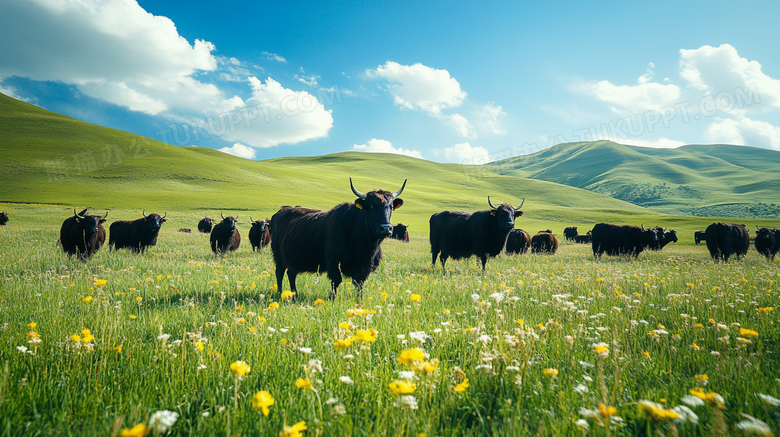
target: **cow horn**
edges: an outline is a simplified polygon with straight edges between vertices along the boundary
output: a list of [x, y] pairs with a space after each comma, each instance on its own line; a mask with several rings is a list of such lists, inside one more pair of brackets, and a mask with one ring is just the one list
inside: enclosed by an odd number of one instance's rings
[[488, 202], [489, 206], [493, 209], [497, 209], [492, 203], [490, 199], [490, 196], [488, 196]]
[[251, 216], [250, 217], [250, 224], [253, 223], [253, 220]]
[[521, 209], [524, 203], [524, 198], [522, 198], [522, 201], [520, 205], [516, 208], [514, 209], [518, 210]]
[[350, 184], [352, 192], [357, 196], [362, 199], [366, 199], [367, 197], [367, 195], [359, 191], [355, 188], [351, 177], [350, 178]]
[[393, 193], [393, 197], [398, 197], [403, 191], [405, 187], [406, 183], [408, 179], [405, 179], [405, 180], [401, 188], [397, 191]]
[[167, 210], [162, 217], [163, 220], [167, 215]]
[[238, 222], [239, 215], [238, 217], [238, 214], [235, 218], [235, 221]]
[[222, 212], [220, 213], [222, 218], [222, 219], [226, 219], [225, 218]]
[[642, 231], [646, 230], [645, 229], [642, 223], [641, 226]]
[[76, 211], [74, 207], [74, 216], [80, 219], [84, 219], [84, 216], [80, 216]]
[[142, 210], [142, 214], [144, 217], [145, 218], [148, 216], [145, 214], [145, 210], [146, 209]]
[[103, 218], [104, 219], [106, 219], [108, 214], [108, 211], [106, 211], [106, 213]]

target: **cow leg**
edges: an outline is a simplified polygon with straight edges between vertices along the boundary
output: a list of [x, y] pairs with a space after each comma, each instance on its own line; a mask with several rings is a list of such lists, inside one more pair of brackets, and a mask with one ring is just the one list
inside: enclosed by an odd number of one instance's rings
[[440, 256], [440, 262], [442, 266], [444, 272], [446, 272], [446, 269], [445, 264], [448, 258], [448, 256], [442, 253]]
[[339, 286], [342, 281], [341, 272], [337, 266], [328, 270], [327, 275], [331, 282], [331, 287], [332, 287], [330, 296], [330, 300], [335, 300], [337, 292]]
[[480, 257], [482, 264], [482, 271], [485, 272], [486, 270], [487, 255], [486, 254], [482, 254]]
[[283, 284], [284, 274], [286, 269], [282, 266], [277, 264], [276, 268], [277, 290], [280, 294], [281, 293]]
[[435, 249], [432, 248], [432, 266], [435, 267], [437, 256], [438, 258], [439, 252], [439, 251]]
[[[287, 272], [288, 278], [290, 285], [290, 291], [297, 294], [297, 287], [296, 283], [297, 273], [289, 270]], [[282, 291], [282, 288], [278, 288], [279, 293], [283, 292]]]

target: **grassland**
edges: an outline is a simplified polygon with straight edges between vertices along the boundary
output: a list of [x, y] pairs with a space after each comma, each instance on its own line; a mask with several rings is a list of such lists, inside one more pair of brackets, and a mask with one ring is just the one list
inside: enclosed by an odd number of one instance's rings
[[[3, 282], [0, 291], [0, 367], [0, 430], [3, 435], [114, 435], [148, 421], [157, 410], [179, 413], [170, 435], [279, 435], [285, 426], [305, 421], [308, 435], [607, 435], [623, 435], [673, 435], [671, 421], [654, 422], [638, 411], [638, 402], [649, 399], [669, 409], [681, 405], [696, 386], [723, 396], [724, 410], [707, 405], [692, 408], [699, 424], [678, 422], [673, 426], [679, 435], [737, 435], [743, 412], [764, 422], [774, 431], [780, 429], [779, 410], [756, 395], [780, 397], [777, 310], [780, 269], [751, 251], [744, 262], [714, 266], [703, 248], [678, 242], [659, 253], [643, 253], [637, 262], [616, 257], [594, 262], [586, 246], [565, 244], [555, 256], [501, 256], [490, 261], [483, 275], [474, 259], [448, 263], [448, 272], [430, 268], [428, 239], [416, 233], [409, 244], [385, 241], [385, 261], [368, 280], [361, 303], [351, 285], [343, 285], [335, 302], [326, 301], [330, 285], [317, 275], [301, 275], [297, 300], [280, 300], [269, 252], [252, 253], [247, 245], [219, 260], [210, 253], [206, 235], [176, 233], [176, 229], [197, 219], [194, 213], [170, 211], [158, 245], [146, 255], [101, 250], [88, 264], [66, 258], [56, 246], [58, 223], [50, 217], [63, 208], [25, 205], [0, 232]], [[436, 371], [415, 374], [413, 400], [392, 393], [390, 383], [406, 378], [411, 366], [399, 363], [403, 350], [423, 349]], [[275, 399], [268, 416], [254, 409], [250, 398], [263, 389]], [[358, 330], [375, 334], [341, 351], [333, 343], [358, 334]], [[236, 361], [245, 361], [252, 369], [240, 382], [229, 368]], [[597, 413], [599, 403], [616, 408], [609, 420]], [[86, 328], [94, 338], [87, 344], [72, 340]], [[308, 378], [314, 390], [296, 387], [296, 380]], [[600, 358], [594, 346], [603, 344], [608, 355]], [[585, 432], [575, 423], [585, 420], [591, 430]], [[458, 393], [465, 376], [470, 386]]]

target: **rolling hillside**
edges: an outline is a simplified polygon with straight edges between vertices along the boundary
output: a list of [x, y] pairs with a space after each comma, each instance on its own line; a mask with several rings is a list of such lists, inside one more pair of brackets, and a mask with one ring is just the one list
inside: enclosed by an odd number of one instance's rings
[[780, 152], [750, 147], [723, 145], [691, 145], [673, 149], [657, 149], [622, 145], [607, 141], [564, 144], [532, 155], [506, 160], [501, 163], [505, 174], [559, 183], [604, 194], [661, 212], [687, 215], [777, 218], [780, 213]]

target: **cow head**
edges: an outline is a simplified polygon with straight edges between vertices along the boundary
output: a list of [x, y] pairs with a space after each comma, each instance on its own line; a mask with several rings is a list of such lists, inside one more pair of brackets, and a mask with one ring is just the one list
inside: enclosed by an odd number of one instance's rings
[[98, 231], [100, 224], [105, 223], [108, 212], [102, 217], [95, 215], [87, 215], [87, 209], [84, 209], [81, 213], [77, 213], [74, 207], [74, 216], [86, 234], [90, 235]]
[[645, 228], [641, 224], [642, 238], [642, 244], [645, 248], [652, 243], [659, 241], [657, 230], [654, 228]]
[[363, 216], [366, 228], [374, 237], [383, 238], [391, 235], [393, 227], [390, 220], [393, 211], [399, 208], [403, 205], [403, 200], [399, 198], [405, 187], [407, 180], [405, 180], [401, 188], [397, 191], [393, 193], [383, 190], [377, 190], [366, 193], [359, 192], [355, 187], [350, 177], [350, 185], [353, 193], [358, 197], [355, 201], [355, 206], [363, 212]]
[[155, 231], [159, 231], [162, 225], [166, 221], [165, 217], [167, 216], [167, 211], [162, 217], [157, 214], [152, 214], [146, 215], [144, 209], [142, 213], [143, 217], [144, 223], [144, 228], [148, 230], [153, 232]]
[[774, 230], [767, 228], [758, 228], [757, 226], [755, 241], [758, 242], [766, 242], [771, 243], [772, 239], [775, 234]]
[[7, 212], [4, 211], [0, 213], [0, 225], [5, 225], [9, 220]]
[[250, 220], [251, 226], [254, 230], [256, 228], [262, 233], [264, 233], [266, 229], [267, 225], [267, 221], [263, 220], [254, 221], [250, 215]]
[[238, 222], [238, 215], [234, 218], [233, 216], [225, 217], [221, 212], [222, 222], [220, 222], [224, 224], [228, 227], [227, 228], [233, 231], [236, 229], [236, 225]]
[[205, 217], [201, 220], [207, 223], [208, 225], [212, 225], [213, 223], [213, 219], [206, 217]]
[[674, 230], [670, 230], [672, 231], [664, 232], [664, 239], [667, 241], [676, 243], [678, 241], [677, 232]]
[[499, 229], [508, 230], [513, 229], [515, 218], [519, 217], [523, 215], [523, 211], [520, 211], [524, 203], [524, 198], [519, 206], [515, 208], [508, 204], [503, 204], [498, 207], [494, 206], [491, 201], [488, 195], [488, 203], [491, 208], [490, 215], [496, 218], [496, 222]]

